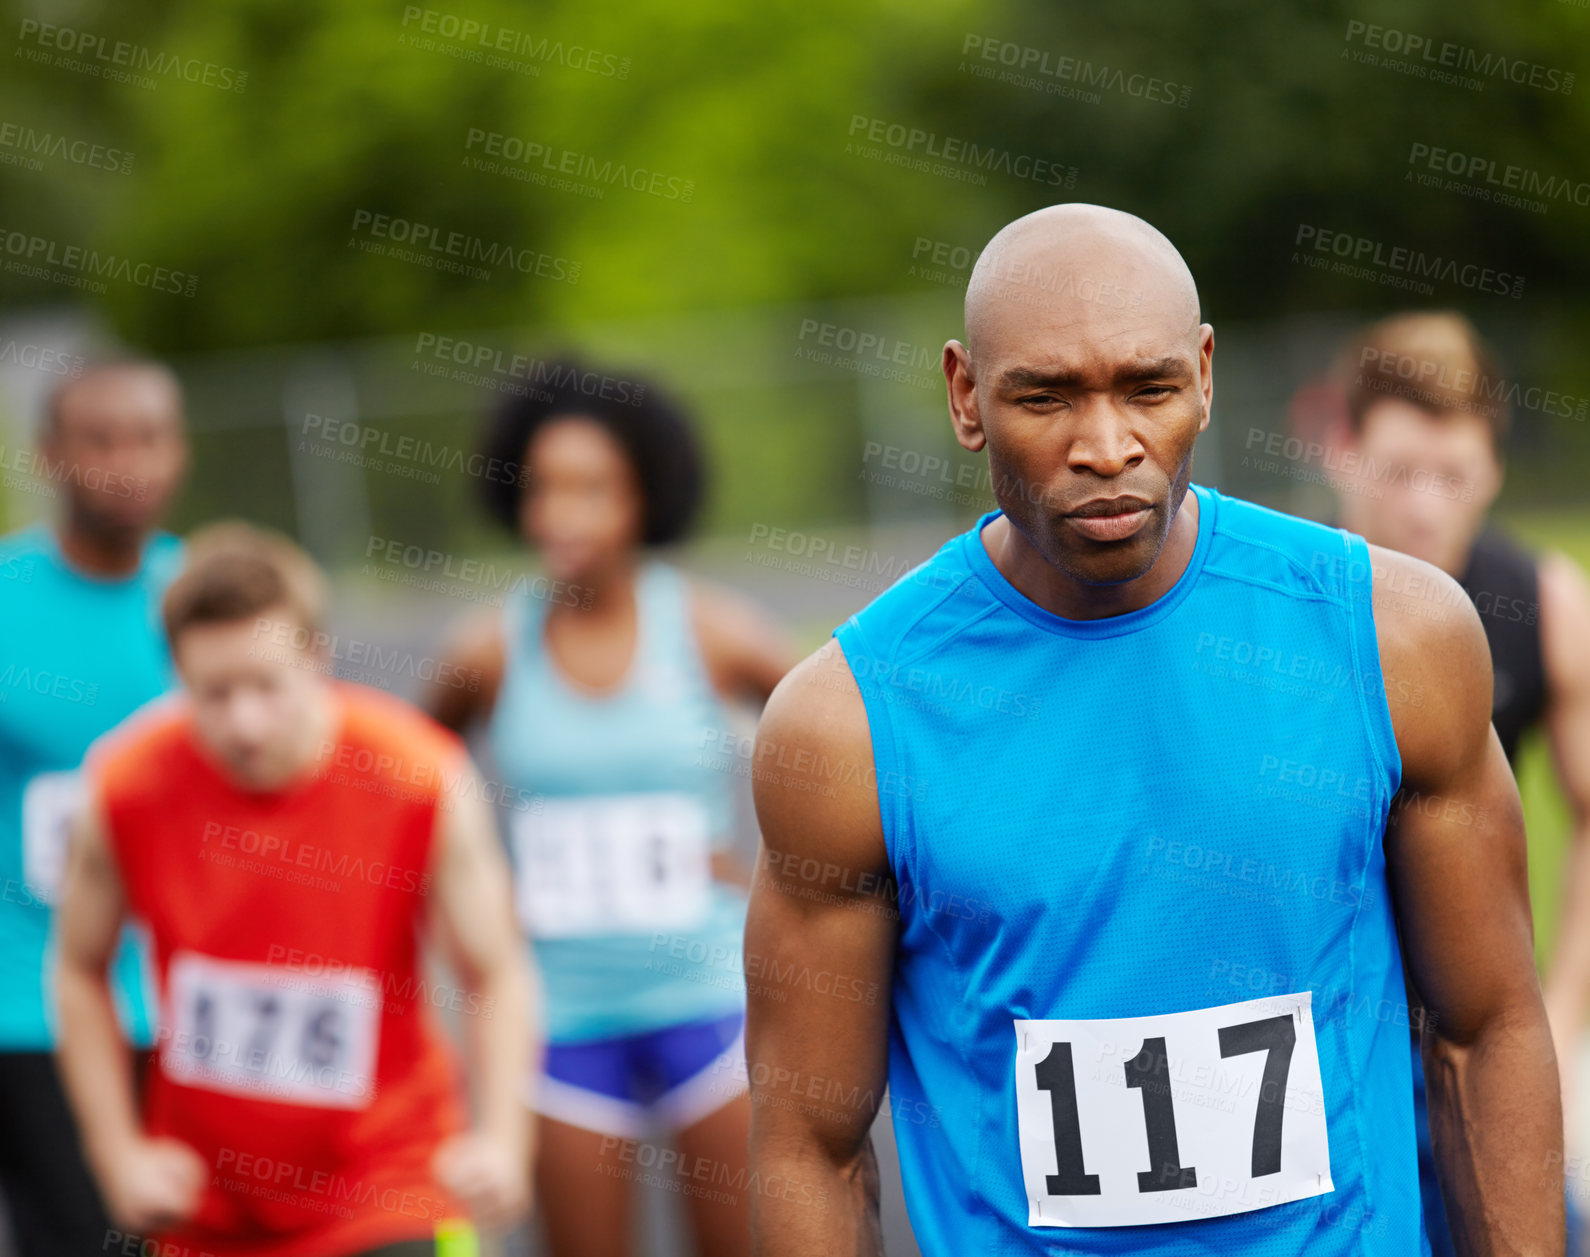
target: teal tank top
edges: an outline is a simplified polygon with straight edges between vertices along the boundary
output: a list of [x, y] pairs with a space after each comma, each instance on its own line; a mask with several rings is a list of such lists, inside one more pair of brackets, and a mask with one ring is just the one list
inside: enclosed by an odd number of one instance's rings
[[545, 603], [524, 593], [513, 594], [504, 611], [506, 667], [487, 733], [491, 754], [515, 802], [505, 810], [520, 918], [542, 972], [549, 1036], [555, 1043], [610, 1038], [726, 1015], [744, 1007], [741, 946], [746, 902], [737, 888], [710, 880], [709, 856], [730, 846], [734, 815], [733, 779], [705, 749], [720, 740], [728, 716], [711, 687], [690, 624], [688, 585], [682, 573], [651, 561], [637, 573], [638, 643], [628, 672], [616, 690], [591, 695], [557, 672], [544, 647]]
[[[148, 541], [137, 573], [123, 579], [102, 579], [79, 572], [65, 561], [53, 531], [41, 524], [0, 539], [0, 1051], [49, 1051], [55, 1045], [52, 944], [53, 909], [64, 865], [66, 822], [82, 796], [79, 769], [90, 744], [142, 705], [174, 687], [175, 679], [159, 615], [159, 599], [181, 563], [181, 543], [166, 533]], [[112, 965], [112, 990], [124, 1030], [139, 1047], [152, 1044], [155, 1005], [148, 981], [147, 942], [135, 927], [125, 936]]]

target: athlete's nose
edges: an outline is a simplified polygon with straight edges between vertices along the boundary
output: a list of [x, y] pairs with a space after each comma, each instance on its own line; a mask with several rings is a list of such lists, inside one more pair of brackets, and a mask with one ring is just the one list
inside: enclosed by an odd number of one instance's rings
[[1069, 431], [1070, 441], [1066, 460], [1071, 470], [1083, 470], [1102, 477], [1115, 477], [1140, 463], [1146, 454], [1126, 418], [1114, 405], [1106, 402], [1080, 406]]
[[231, 695], [227, 708], [227, 722], [233, 738], [252, 747], [265, 739], [270, 721], [268, 706], [262, 695], [245, 687], [240, 687]]

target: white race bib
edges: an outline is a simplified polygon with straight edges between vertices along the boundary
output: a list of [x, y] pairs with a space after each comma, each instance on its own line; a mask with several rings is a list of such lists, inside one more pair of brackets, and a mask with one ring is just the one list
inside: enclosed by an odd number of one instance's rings
[[222, 1092], [315, 1107], [355, 1109], [365, 1108], [373, 1098], [382, 995], [376, 973], [362, 968], [330, 976], [310, 976], [277, 966], [220, 960], [189, 951], [174, 954], [168, 968], [166, 1025], [161, 1034], [161, 1070], [176, 1083]]
[[58, 902], [65, 872], [71, 823], [84, 798], [84, 781], [80, 771], [43, 772], [29, 780], [22, 794], [23, 879], [36, 898], [50, 904]]
[[517, 876], [517, 904], [522, 926], [536, 937], [570, 937], [611, 932], [640, 932], [694, 926], [707, 912], [711, 883], [708, 820], [699, 799], [678, 792], [543, 800], [540, 812], [514, 812], [512, 826]]
[[1015, 1085], [1021, 1162], [1032, 1226], [1102, 1227], [1175, 1222], [1244, 1212], [1331, 1192], [1331, 1181], [1325, 1108], [1309, 991], [1176, 1014], [1099, 1020], [1015, 1020]]

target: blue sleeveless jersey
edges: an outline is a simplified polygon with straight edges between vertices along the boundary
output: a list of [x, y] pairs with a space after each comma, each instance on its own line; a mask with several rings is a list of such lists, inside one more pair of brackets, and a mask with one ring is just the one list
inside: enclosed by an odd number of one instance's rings
[[[998, 571], [980, 540], [992, 512], [835, 631], [865, 701], [900, 923], [890, 1038], [890, 1103], [911, 1220], [925, 1254], [1172, 1254], [1271, 1257], [1426, 1253], [1417, 1182], [1405, 994], [1381, 837], [1402, 770], [1381, 678], [1365, 541], [1194, 485], [1200, 520], [1195, 550], [1178, 582], [1150, 606], [1092, 622], [1059, 618], [1026, 599]], [[1108, 1226], [1031, 1226], [1018, 1131], [1016, 1020], [1160, 1017], [1300, 992], [1311, 994], [1331, 1186], [1324, 1194], [1223, 1216], [1196, 1216], [1197, 1195], [1219, 1185], [1187, 1184], [1188, 1220]], [[1199, 1122], [1197, 1080], [1177, 1078], [1173, 1059], [1167, 1122]]]
[[[559, 673], [544, 650], [545, 603], [524, 594], [511, 595], [503, 617], [507, 662], [487, 734], [492, 756], [508, 785], [536, 808], [641, 796], [682, 795], [698, 803], [713, 850], [730, 846], [735, 812], [733, 762], [711, 754], [722, 741], [728, 718], [709, 682], [690, 621], [688, 584], [681, 573], [659, 562], [648, 562], [636, 575], [638, 635], [634, 660], [618, 690], [599, 695], [582, 692]], [[745, 898], [738, 888], [714, 882], [702, 915], [686, 924], [659, 929], [604, 929], [569, 937], [531, 937], [543, 982], [549, 1039], [564, 1043], [644, 1033], [679, 1023], [717, 1018], [744, 1009], [742, 962]], [[515, 850], [517, 879], [525, 878], [521, 852]], [[509, 812], [510, 832], [519, 818]]]
[[[61, 829], [76, 799], [76, 771], [91, 743], [138, 708], [176, 684], [158, 611], [160, 597], [181, 563], [178, 539], [162, 533], [148, 541], [139, 571], [124, 579], [103, 579], [78, 572], [64, 560], [53, 532], [41, 524], [0, 539], [0, 882], [0, 1051], [49, 1051], [54, 1045], [54, 1000], [49, 988], [53, 905], [58, 887]], [[147, 944], [137, 932], [130, 932], [112, 964], [112, 990], [124, 1027], [135, 1044], [151, 1044], [154, 1004], [147, 980]]]

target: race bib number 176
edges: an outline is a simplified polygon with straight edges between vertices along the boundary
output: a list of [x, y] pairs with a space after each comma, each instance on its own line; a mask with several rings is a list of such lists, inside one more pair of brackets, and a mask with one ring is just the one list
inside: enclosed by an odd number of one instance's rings
[[276, 966], [223, 960], [186, 951], [173, 954], [168, 969], [160, 1061], [163, 1072], [177, 1083], [236, 1095], [320, 1108], [361, 1109], [373, 1100], [382, 1000], [380, 982], [371, 970], [346, 970], [334, 976], [309, 976]]
[[1031, 1226], [1104, 1227], [1185, 1221], [1243, 1212], [1332, 1192], [1325, 1106], [1311, 1008], [1310, 991], [1174, 1014], [1102, 1020], [1015, 1020], [1015, 1083], [1021, 1163]]

